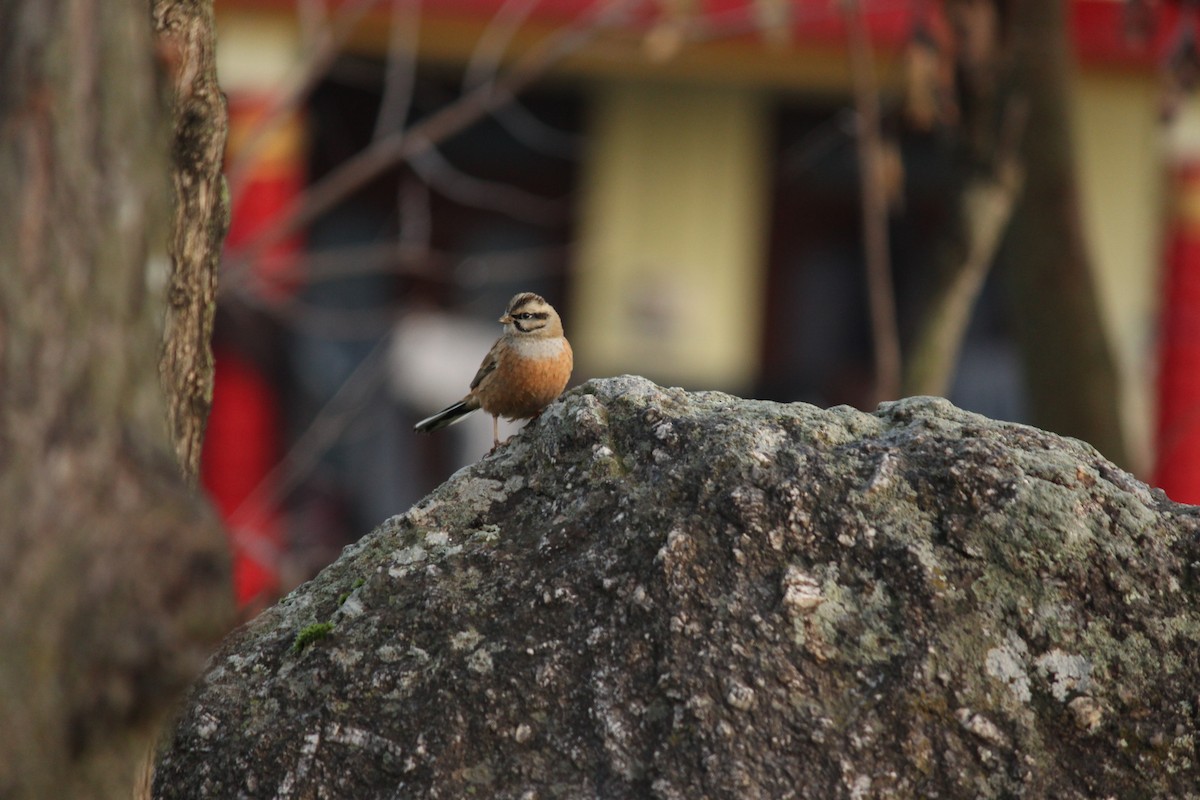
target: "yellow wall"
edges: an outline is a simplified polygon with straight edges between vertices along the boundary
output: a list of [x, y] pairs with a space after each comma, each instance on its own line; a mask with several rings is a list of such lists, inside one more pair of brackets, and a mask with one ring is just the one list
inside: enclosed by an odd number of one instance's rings
[[224, 92], [252, 91], [278, 94], [291, 89], [291, 83], [298, 79], [306, 58], [296, 26], [290, 18], [276, 15], [250, 13], [218, 14], [216, 20], [218, 42], [217, 55], [218, 76]]
[[1086, 238], [1098, 279], [1101, 306], [1107, 320], [1111, 344], [1122, 376], [1126, 434], [1137, 473], [1144, 475], [1150, 466], [1155, 374], [1154, 354], [1162, 248], [1164, 169], [1159, 105], [1161, 88], [1158, 75], [1135, 75], [1092, 71], [1078, 76], [1075, 82], [1074, 121]]
[[762, 324], [769, 132], [768, 106], [764, 95], [743, 89], [613, 82], [597, 88], [584, 173], [582, 220], [571, 295], [570, 336], [577, 346], [580, 377], [636, 372], [663, 382], [698, 388], [746, 389], [757, 375]]

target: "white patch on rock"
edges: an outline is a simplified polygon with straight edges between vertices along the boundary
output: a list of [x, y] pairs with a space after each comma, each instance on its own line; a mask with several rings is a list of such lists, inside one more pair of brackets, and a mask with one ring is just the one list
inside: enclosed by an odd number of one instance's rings
[[392, 557], [392, 565], [388, 571], [389, 575], [394, 578], [402, 578], [408, 575], [412, 570], [414, 565], [424, 561], [428, 556], [427, 552], [421, 545], [412, 545], [395, 552]]
[[1092, 665], [1089, 659], [1081, 655], [1073, 655], [1056, 648], [1038, 657], [1035, 662], [1039, 673], [1051, 680], [1051, 693], [1059, 702], [1065, 702], [1070, 694], [1087, 693], [1092, 687]]
[[985, 657], [985, 669], [988, 675], [1002, 682], [1021, 703], [1028, 703], [1031, 698], [1030, 683], [1025, 664], [1028, 654], [1027, 644], [1015, 634], [1010, 634], [1003, 644], [988, 651]]

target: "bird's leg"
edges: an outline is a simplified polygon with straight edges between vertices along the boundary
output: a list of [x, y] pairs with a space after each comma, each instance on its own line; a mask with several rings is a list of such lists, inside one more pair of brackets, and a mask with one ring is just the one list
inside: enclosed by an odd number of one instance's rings
[[498, 416], [493, 414], [493, 433], [494, 441], [493, 450], [499, 446], [498, 429]]

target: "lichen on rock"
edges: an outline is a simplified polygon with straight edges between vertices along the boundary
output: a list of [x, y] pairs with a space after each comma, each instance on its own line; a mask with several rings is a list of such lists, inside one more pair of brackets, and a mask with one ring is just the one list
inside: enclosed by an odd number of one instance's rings
[[[1200, 669], [1200, 621], [1195, 590], [1200, 522], [1196, 509], [1173, 504], [1077, 441], [967, 413], [938, 398], [912, 398], [882, 405], [874, 414], [664, 389], [638, 377], [593, 380], [573, 390], [511, 441], [348, 549], [335, 564], [227, 640], [193, 693], [159, 759], [155, 797], [602, 797], [1198, 797], [1200, 770], [1195, 740]], [[293, 651], [296, 631], [329, 623], [334, 633]]]

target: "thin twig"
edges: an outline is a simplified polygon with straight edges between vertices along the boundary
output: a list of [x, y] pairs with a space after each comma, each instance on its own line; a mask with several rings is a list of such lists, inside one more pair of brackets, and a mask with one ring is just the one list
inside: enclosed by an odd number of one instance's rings
[[801, 176], [854, 137], [855, 129], [855, 113], [850, 108], [840, 110], [828, 119], [812, 128], [797, 142], [787, 147], [780, 159], [782, 173], [791, 179]]
[[332, 398], [326, 402], [278, 463], [272, 468], [229, 516], [229, 520], [237, 520], [246, 510], [267, 506], [275, 506], [306, 476], [311, 473], [321, 456], [332, 446], [365, 406], [371, 394], [382, 384], [386, 374], [386, 355], [391, 340], [390, 336], [383, 336], [342, 384]]
[[517, 32], [537, 5], [539, 0], [507, 0], [490, 19], [467, 63], [461, 88], [465, 93], [496, 82], [503, 56]]
[[884, 183], [883, 146], [880, 131], [880, 104], [874, 76], [874, 66], [870, 40], [861, 6], [858, 0], [841, 0], [848, 36], [848, 46], [857, 115], [857, 148], [860, 176], [863, 241], [875, 363], [874, 382], [874, 402], [897, 397], [900, 389], [901, 361], [898, 329], [889, 248], [887, 187]]
[[430, 248], [432, 239], [432, 216], [429, 187], [413, 175], [404, 175], [399, 184], [397, 190], [397, 210], [399, 217], [399, 246]]
[[[462, 85], [464, 92], [495, 82], [505, 54], [517, 32], [537, 5], [538, 0], [508, 0], [489, 22], [467, 64]], [[535, 151], [562, 158], [576, 158], [579, 150], [579, 137], [553, 128], [537, 119], [515, 99], [495, 111], [494, 118], [515, 139]]]
[[298, 331], [327, 340], [344, 341], [373, 339], [386, 334], [392, 329], [400, 315], [400, 309], [390, 306], [368, 309], [333, 308], [311, 303], [296, 296], [276, 301], [266, 299], [266, 294], [251, 287], [240, 287], [232, 293], [248, 308], [254, 308], [280, 321], [291, 331]]
[[309, 248], [297, 254], [271, 273], [272, 280], [289, 283], [298, 282], [309, 284], [352, 277], [383, 274], [416, 276], [433, 278], [452, 263], [450, 253], [430, 249], [422, 243], [414, 243], [402, 239], [374, 241], [315, 249]]
[[393, 0], [388, 50], [383, 92], [372, 140], [376, 140], [402, 129], [410, 111], [415, 83], [417, 67], [417, 50], [419, 41], [420, 8], [418, 0]]
[[581, 151], [584, 139], [581, 135], [557, 128], [541, 120], [517, 99], [512, 102], [496, 110], [493, 115], [498, 124], [517, 141], [533, 151], [556, 158], [573, 160], [578, 158]]
[[543, 197], [508, 184], [481, 179], [456, 169], [435, 146], [430, 145], [409, 161], [409, 165], [423, 180], [446, 196], [464, 205], [491, 210], [522, 221], [545, 225], [560, 222], [566, 212], [563, 200]]

